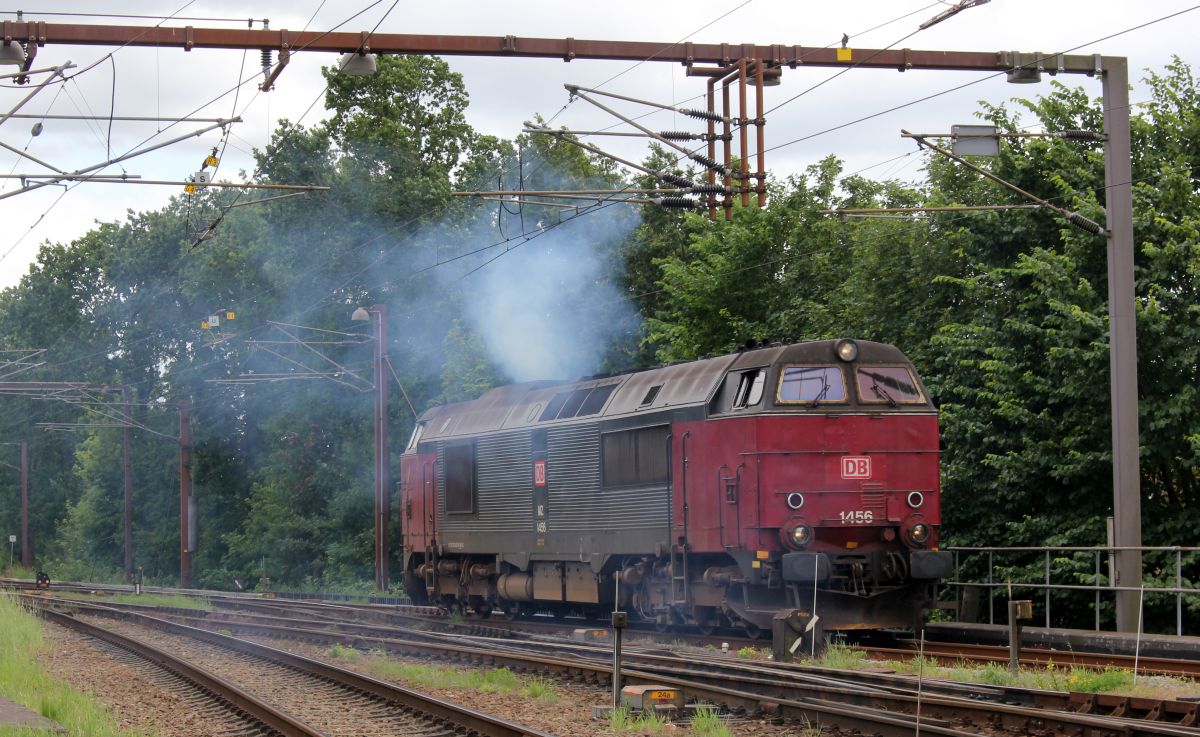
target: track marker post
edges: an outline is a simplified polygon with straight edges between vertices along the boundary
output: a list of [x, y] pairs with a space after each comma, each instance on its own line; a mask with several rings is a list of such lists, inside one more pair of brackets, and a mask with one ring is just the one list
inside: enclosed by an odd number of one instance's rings
[[620, 587], [620, 577], [619, 572], [616, 578], [614, 601], [614, 607], [611, 618], [611, 624], [613, 631], [613, 640], [614, 644], [613, 655], [612, 684], [612, 706], [614, 710], [621, 706], [621, 695], [622, 679], [621, 675], [622, 661], [622, 647], [623, 631], [628, 622], [628, 614], [620, 609], [619, 591]]
[[918, 689], [916, 707], [916, 714], [915, 737], [920, 737], [921, 717], [921, 710], [923, 690], [924, 647], [925, 641], [925, 630], [923, 627], [920, 631], [918, 685]]
[[1139, 593], [1138, 616], [1138, 624], [1135, 642], [1135, 658], [1132, 681], [1135, 685], [1137, 682], [1140, 653], [1140, 643], [1143, 627], [1144, 603], [1144, 591], [1145, 587], [1143, 581], [1140, 586]]
[[1032, 600], [1014, 600], [1010, 599], [1008, 603], [1009, 637], [1009, 670], [1015, 676], [1019, 671], [1019, 657], [1021, 649], [1021, 620], [1032, 619]]

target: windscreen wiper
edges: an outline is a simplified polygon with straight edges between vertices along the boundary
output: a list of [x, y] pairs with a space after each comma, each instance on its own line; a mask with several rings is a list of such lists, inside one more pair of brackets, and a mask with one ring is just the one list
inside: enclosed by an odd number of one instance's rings
[[823, 378], [823, 386], [819, 393], [814, 398], [809, 405], [810, 408], [816, 408], [821, 400], [824, 399], [828, 392], [830, 386], [828, 380]]
[[889, 393], [879, 385], [877, 379], [873, 379], [872, 390], [878, 398], [884, 399], [888, 402], [890, 407], [896, 407], [897, 403]]

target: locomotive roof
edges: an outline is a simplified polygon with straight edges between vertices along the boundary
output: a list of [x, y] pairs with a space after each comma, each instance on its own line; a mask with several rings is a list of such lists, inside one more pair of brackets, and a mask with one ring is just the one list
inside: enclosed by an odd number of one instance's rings
[[[835, 339], [783, 345], [775, 345], [714, 357], [616, 375], [559, 381], [538, 381], [509, 385], [490, 390], [475, 400], [431, 408], [420, 417], [426, 424], [422, 441], [524, 427], [551, 426], [569, 422], [577, 416], [595, 419], [633, 416], [651, 411], [702, 405], [713, 395], [729, 371], [787, 363], [831, 364], [837, 362], [834, 352]], [[858, 363], [909, 364], [904, 355], [892, 345], [857, 340], [859, 348]], [[584, 413], [546, 418], [545, 413], [554, 406], [592, 410]]]

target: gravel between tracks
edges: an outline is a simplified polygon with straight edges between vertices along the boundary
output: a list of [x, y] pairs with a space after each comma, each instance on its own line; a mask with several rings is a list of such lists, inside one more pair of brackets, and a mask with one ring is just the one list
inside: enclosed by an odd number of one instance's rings
[[[351, 661], [331, 658], [325, 649], [309, 644], [263, 638], [245, 638], [259, 643], [315, 659], [335, 663], [339, 666], [436, 696], [445, 700], [466, 705], [502, 718], [516, 721], [564, 737], [589, 737], [612, 734], [607, 722], [591, 719], [591, 706], [610, 703], [611, 692], [609, 688], [575, 683], [556, 683], [556, 690], [561, 699], [553, 702], [512, 693], [490, 693], [468, 688], [428, 688], [377, 675], [370, 669], [370, 656]], [[797, 724], [777, 724], [759, 719], [732, 718], [727, 723], [735, 737], [810, 737], [815, 733]], [[442, 665], [425, 660], [388, 655], [387, 660], [397, 664]], [[685, 725], [671, 731], [683, 737], [691, 737]], [[822, 737], [831, 737], [836, 734], [830, 728], [821, 732]], [[467, 665], [455, 664], [454, 669], [470, 669]], [[642, 734], [626, 732], [631, 737]]]
[[[39, 657], [56, 677], [88, 692], [113, 713], [122, 728], [151, 732], [163, 737], [217, 737], [225, 732], [212, 722], [211, 716], [127, 665], [113, 659], [113, 653], [76, 633], [46, 622], [46, 640], [57, 644]], [[612, 734], [606, 722], [591, 719], [591, 705], [606, 703], [610, 696], [607, 688], [572, 683], [555, 686], [560, 699], [553, 702], [511, 693], [489, 693], [463, 688], [419, 688], [399, 680], [383, 678], [402, 685], [564, 737], [589, 737]], [[756, 719], [731, 719], [728, 726], [736, 737], [799, 737], [813, 734], [798, 724], [779, 725]], [[261, 638], [260, 643], [372, 675], [366, 659], [350, 662], [333, 658], [321, 647]], [[161, 647], [174, 638], [176, 645], [162, 648], [175, 653], [179, 638], [150, 630], [96, 619], [101, 626], [121, 631]], [[429, 664], [422, 660], [388, 656], [395, 663]], [[690, 734], [684, 726], [670, 731], [682, 736]], [[827, 728], [822, 734], [827, 737], [832, 734]]]
[[232, 651], [219, 646], [130, 623], [92, 620], [96, 624], [104, 624], [114, 631], [158, 648], [233, 683], [302, 721], [332, 737], [392, 737], [396, 735], [420, 735], [424, 737], [450, 736], [459, 733], [454, 728], [437, 724], [430, 719], [378, 698], [329, 683], [322, 679], [249, 654]]
[[55, 678], [89, 694], [109, 711], [123, 730], [154, 733], [162, 737], [220, 737], [244, 728], [244, 724], [232, 719], [221, 719], [203, 699], [188, 698], [164, 685], [164, 679], [149, 675], [154, 666], [139, 668], [128, 664], [128, 658], [119, 656], [109, 646], [60, 626], [43, 622], [45, 641], [49, 646], [38, 655], [39, 659]]

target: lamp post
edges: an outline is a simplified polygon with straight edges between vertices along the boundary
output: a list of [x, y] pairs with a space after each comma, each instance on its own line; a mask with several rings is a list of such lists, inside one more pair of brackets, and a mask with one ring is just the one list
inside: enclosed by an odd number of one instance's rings
[[[22, 548], [21, 557], [22, 566], [33, 567], [33, 554], [32, 543], [29, 532], [30, 521], [29, 508], [29, 461], [28, 444], [25, 440], [18, 443], [0, 443], [0, 445], [19, 445], [19, 468], [6, 463], [2, 464], [20, 471], [20, 540]], [[15, 537], [10, 535], [10, 544], [16, 542]], [[12, 551], [10, 545], [10, 568], [11, 566]]]
[[387, 408], [388, 402], [388, 384], [385, 372], [386, 353], [386, 305], [378, 304], [367, 309], [357, 308], [351, 317], [355, 321], [371, 321], [374, 329], [374, 359], [373, 363], [374, 399], [374, 441], [375, 487], [374, 491], [375, 577], [376, 590], [382, 592], [387, 591], [389, 587], [388, 556], [388, 532], [390, 497], [388, 492], [390, 464], [388, 448]]
[[190, 402], [186, 400], [179, 400], [180, 423], [179, 428], [179, 441], [180, 459], [179, 463], [180, 493], [180, 587], [187, 589], [192, 587], [192, 564], [191, 557], [195, 544], [194, 535], [195, 525], [192, 513], [191, 480], [191, 461]]
[[23, 441], [20, 444], [21, 507], [20, 520], [21, 525], [22, 565], [29, 567], [33, 565], [33, 552], [29, 529], [30, 523], [29, 516], [29, 466], [28, 443]]

